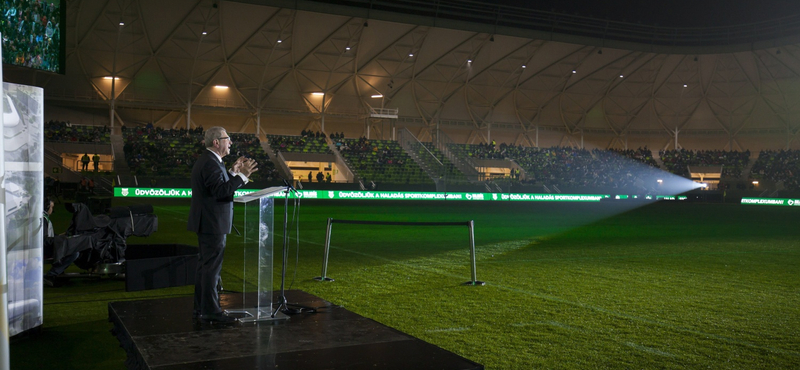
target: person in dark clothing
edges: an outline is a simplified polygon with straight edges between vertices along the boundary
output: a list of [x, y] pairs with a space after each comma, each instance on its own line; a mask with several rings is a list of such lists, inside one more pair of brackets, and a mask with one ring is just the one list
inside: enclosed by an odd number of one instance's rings
[[[43, 232], [43, 245], [45, 258], [49, 258], [55, 255], [55, 235], [52, 223], [49, 216], [53, 213], [54, 207], [54, 203], [49, 197], [45, 197], [44, 202], [44, 207], [42, 228]], [[44, 284], [51, 287], [57, 286], [57, 277], [63, 273], [79, 256], [81, 252], [77, 252], [64, 257], [57, 261], [53, 261], [51, 268], [44, 276]]]
[[231, 233], [233, 214], [233, 193], [248, 182], [248, 177], [258, 169], [255, 160], [239, 157], [231, 170], [226, 170], [222, 158], [230, 154], [231, 140], [223, 127], [212, 127], [206, 131], [204, 141], [206, 149], [193, 166], [191, 177], [192, 195], [187, 230], [198, 233], [199, 257], [195, 279], [195, 288], [193, 317], [205, 322], [235, 323], [237, 320], [224, 314], [220, 306], [217, 284], [220, 277], [227, 234]]
[[82, 171], [88, 171], [88, 167], [90, 160], [90, 156], [89, 158], [88, 153], [85, 153], [81, 158]]

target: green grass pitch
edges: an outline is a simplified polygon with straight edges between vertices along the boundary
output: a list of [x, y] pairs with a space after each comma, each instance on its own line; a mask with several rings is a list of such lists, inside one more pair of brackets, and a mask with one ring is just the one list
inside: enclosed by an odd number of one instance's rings
[[[290, 230], [291, 240], [287, 287], [305, 291], [485, 365], [487, 369], [699, 369], [800, 369], [800, 210], [783, 207], [663, 202], [637, 207], [625, 201], [584, 204], [561, 203], [304, 201]], [[65, 288], [45, 288], [44, 326], [40, 335], [15, 341], [10, 348], [13, 369], [67, 368], [84, 369], [123, 369], [125, 354], [108, 331], [107, 302], [191, 295], [192, 286], [126, 294], [123, 282], [111, 279], [73, 280]], [[327, 275], [337, 281], [320, 283], [311, 279], [321, 273], [326, 219], [344, 219], [408, 221], [475, 221], [477, 276], [487, 286], [462, 286], [471, 278], [467, 227], [334, 225]], [[130, 238], [128, 243], [196, 243], [196, 236], [184, 230], [189, 200], [143, 200], [153, 204], [159, 217], [159, 231], [147, 238]], [[223, 275], [226, 289], [242, 290], [242, 238], [230, 235]], [[275, 287], [279, 285], [282, 203], [276, 200]], [[61, 207], [54, 216], [57, 232], [65, 230], [69, 216]], [[296, 256], [295, 228], [299, 225], [299, 252]]]

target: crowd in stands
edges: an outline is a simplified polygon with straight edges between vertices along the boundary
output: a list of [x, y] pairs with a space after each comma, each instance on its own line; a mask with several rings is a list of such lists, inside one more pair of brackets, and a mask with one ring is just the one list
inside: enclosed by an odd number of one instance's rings
[[[563, 147], [540, 148], [491, 143], [481, 144], [451, 144], [450, 151], [475, 159], [513, 159], [523, 170], [523, 174], [513, 169], [509, 180], [530, 184], [553, 184], [568, 187], [645, 189], [660, 172], [657, 162], [649, 148], [592, 150]], [[164, 129], [148, 126], [122, 129], [125, 140], [124, 152], [129, 166], [134, 174], [152, 176], [188, 177], [194, 162], [204, 150], [202, 126], [195, 129]], [[345, 139], [343, 133], [334, 133], [329, 136], [335, 146], [357, 174], [366, 181], [418, 184], [432, 181], [414, 160], [393, 140]], [[690, 150], [660, 150], [660, 156], [666, 170], [681, 176], [689, 177], [687, 166], [723, 166], [723, 178], [738, 178], [749, 163], [750, 151]], [[760, 153], [751, 173], [753, 179], [782, 181], [787, 189], [800, 190], [800, 150], [768, 151]], [[110, 129], [106, 126], [80, 126], [61, 121], [50, 121], [45, 124], [45, 141], [88, 143], [109, 142]], [[231, 133], [232, 142], [231, 155], [225, 158], [228, 167], [240, 156], [254, 158], [260, 165], [254, 179], [275, 180], [277, 171], [254, 134]], [[300, 136], [268, 136], [272, 147], [275, 151], [319, 153], [330, 153], [325, 133], [303, 130]], [[448, 161], [448, 178], [463, 178], [462, 174]], [[447, 161], [429, 142], [427, 148], [441, 161]], [[317, 182], [330, 182], [318, 174]]]
[[615, 149], [605, 150], [597, 149], [591, 150], [563, 147], [540, 148], [492, 143], [455, 145], [454, 151], [475, 159], [510, 159], [515, 161], [525, 170], [525, 176], [519, 176], [516, 171], [512, 171], [511, 179], [530, 184], [542, 183], [570, 187], [595, 187], [643, 189], [653, 182], [659, 171], [657, 163], [648, 147], [628, 150]]
[[[283, 152], [317, 153], [322, 154], [332, 154], [328, 146], [325, 133], [321, 132], [316, 132], [309, 130], [303, 130], [300, 136], [267, 135], [271, 147], [276, 153]], [[339, 134], [332, 134], [332, 137]]]
[[344, 139], [338, 148], [343, 157], [348, 161], [351, 167], [361, 178], [365, 182], [376, 182], [418, 184], [428, 184], [433, 182], [429, 176], [409, 157], [396, 141], [388, 140], [370, 140], [362, 137], [358, 139]]
[[85, 143], [110, 143], [110, 128], [107, 126], [90, 126], [74, 125], [67, 121], [58, 121], [52, 120], [44, 124], [44, 140], [50, 142]]
[[53, 72], [59, 72], [59, 63], [61, 36], [59, 28], [59, 24], [62, 11], [55, 2], [43, 1], [33, 1], [3, 0], [3, 6], [0, 12], [0, 32], [3, 38], [3, 61], [16, 65], [41, 69]]
[[751, 178], [761, 180], [783, 181], [784, 187], [790, 190], [800, 190], [800, 150], [781, 150], [777, 151], [768, 150], [760, 152], [757, 160], [754, 164], [751, 170]]
[[687, 166], [723, 166], [722, 178], [736, 178], [740, 177], [744, 168], [749, 164], [750, 154], [749, 150], [743, 152], [735, 151], [713, 150], [691, 150], [682, 149], [678, 150], [663, 150], [658, 153], [667, 170], [679, 176], [689, 177], [689, 171]]
[[[153, 128], [148, 126], [143, 128], [123, 129], [125, 158], [133, 174], [141, 176], [170, 177], [187, 178], [191, 173], [192, 166], [205, 148], [202, 127], [189, 130], [184, 128], [178, 129], [171, 129]], [[224, 158], [227, 167], [231, 168], [236, 159], [241, 156], [255, 159], [259, 164], [259, 171], [250, 176], [253, 181], [263, 179], [270, 181], [277, 177], [275, 167], [261, 146], [258, 138], [254, 134], [231, 133], [231, 154]]]
[[647, 164], [647, 159], [639, 160], [634, 157], [652, 158], [647, 148], [643, 148], [633, 151], [614, 151], [595, 149], [591, 150], [563, 147], [554, 147], [550, 148], [517, 148], [517, 156], [515, 160], [525, 171], [524, 183], [535, 183], [554, 184], [567, 187], [589, 187], [600, 188], [648, 190], [648, 186], [652, 186], [659, 171], [657, 167]]

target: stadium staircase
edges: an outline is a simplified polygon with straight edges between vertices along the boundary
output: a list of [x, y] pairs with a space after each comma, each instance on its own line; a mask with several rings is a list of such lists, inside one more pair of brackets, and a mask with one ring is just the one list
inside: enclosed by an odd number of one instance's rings
[[483, 180], [483, 176], [477, 169], [479, 166], [461, 150], [459, 150], [459, 145], [454, 142], [450, 137], [440, 130], [433, 131], [433, 134], [435, 147], [462, 173], [463, 173], [469, 182], [475, 184], [479, 183]]
[[740, 174], [739, 179], [745, 181], [751, 178], [750, 174], [758, 158], [756, 154], [752, 154], [752, 151], [748, 162], [748, 163], [743, 169]]
[[399, 131], [399, 144], [405, 151], [435, 183], [437, 191], [444, 191], [446, 186], [445, 181], [445, 165], [432, 153], [407, 129], [404, 128]]
[[659, 167], [659, 168], [663, 170], [668, 171], [665, 166], [658, 152], [657, 152], [653, 154], [653, 158]]
[[291, 180], [293, 176], [291, 171], [286, 163], [286, 161], [280, 152], [277, 152], [271, 148], [270, 141], [269, 139], [260, 142], [262, 148], [268, 155], [271, 161], [275, 166], [278, 172], [284, 179]]

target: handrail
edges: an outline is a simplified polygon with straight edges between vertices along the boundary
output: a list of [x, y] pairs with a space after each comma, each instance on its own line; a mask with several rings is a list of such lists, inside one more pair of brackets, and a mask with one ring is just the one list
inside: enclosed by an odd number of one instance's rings
[[475, 168], [479, 167], [471, 158], [461, 155], [450, 150], [450, 146], [455, 144], [453, 140], [439, 129], [434, 132], [435, 145], [445, 156], [452, 163], [466, 176], [469, 181], [474, 182], [481, 181], [481, 173]]
[[[407, 152], [412, 158], [416, 159], [421, 168], [423, 168], [439, 187], [440, 180], [445, 174], [446, 170], [445, 165], [407, 129], [403, 128], [398, 132], [399, 136], [399, 143]], [[418, 149], [423, 148], [428, 157], [423, 158], [423, 157]], [[432, 158], [433, 162], [428, 160]]]
[[337, 168], [346, 171], [345, 176], [349, 182], [354, 182], [359, 181], [362, 179], [352, 171], [347, 164], [347, 162], [333, 142], [329, 137], [326, 137], [326, 142], [329, 148], [334, 155], [336, 159]]

